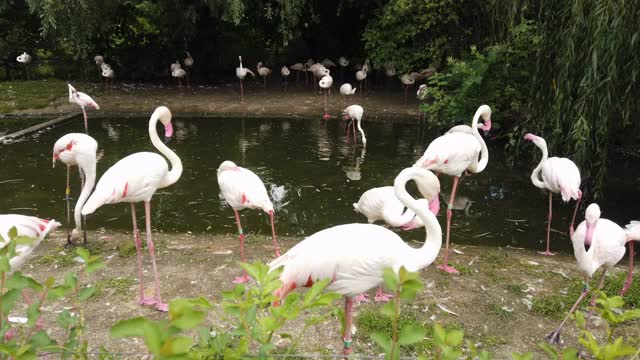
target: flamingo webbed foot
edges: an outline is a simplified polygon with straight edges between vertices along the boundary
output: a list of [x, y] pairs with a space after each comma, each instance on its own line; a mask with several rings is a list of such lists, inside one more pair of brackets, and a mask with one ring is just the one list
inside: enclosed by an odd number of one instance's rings
[[375, 302], [389, 302], [393, 297], [393, 295], [391, 294], [385, 293], [380, 289], [379, 289], [374, 298]]
[[562, 342], [560, 338], [560, 329], [557, 329], [551, 333], [547, 336], [546, 335], [545, 339], [549, 344], [553, 345], [560, 346]]
[[155, 306], [156, 310], [160, 311], [161, 312], [168, 312], [169, 307], [168, 304], [159, 300], [157, 300]]
[[450, 273], [457, 274], [460, 272], [452, 266], [451, 266], [447, 264], [442, 264], [438, 266], [438, 270], [440, 270], [446, 273]]
[[244, 275], [234, 278], [235, 279], [231, 282], [235, 284], [245, 283], [249, 281], [249, 277], [247, 273], [242, 274]]
[[354, 298], [354, 302], [355, 300], [356, 304], [360, 304], [362, 302], [366, 302], [366, 303], [370, 302], [369, 295], [363, 293], [361, 294], [360, 294], [355, 297]]
[[149, 306], [156, 305], [157, 301], [155, 298], [149, 298], [141, 297], [138, 302], [140, 306], [141, 305], [144, 306]]
[[331, 116], [327, 113], [325, 113], [322, 117], [323, 120], [327, 120], [330, 119]]
[[538, 252], [538, 254], [546, 256], [555, 256], [555, 253], [553, 253], [549, 251], [546, 251], [542, 252]]

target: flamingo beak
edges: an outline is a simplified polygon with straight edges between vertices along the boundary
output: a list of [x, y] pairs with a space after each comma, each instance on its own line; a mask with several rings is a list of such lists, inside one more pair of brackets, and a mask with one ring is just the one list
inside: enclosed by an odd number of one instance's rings
[[173, 135], [173, 127], [171, 122], [169, 122], [163, 126], [165, 126], [165, 142], [166, 144]]
[[412, 221], [402, 226], [401, 229], [407, 231], [412, 230], [416, 228], [417, 228], [416, 224]]
[[437, 216], [439, 211], [440, 207], [439, 195], [436, 195], [433, 199], [429, 201], [429, 210], [434, 214], [432, 215]]
[[588, 251], [592, 244], [593, 235], [595, 228], [596, 225], [594, 224], [587, 223], [586, 226], [586, 233], [585, 237], [584, 242], [585, 251]]
[[492, 123], [491, 118], [486, 119], [484, 122], [483, 128], [485, 135], [488, 134], [491, 129], [492, 125]]
[[525, 140], [534, 141], [536, 138], [536, 136], [530, 133], [526, 133], [528, 134], [525, 134], [524, 138]]

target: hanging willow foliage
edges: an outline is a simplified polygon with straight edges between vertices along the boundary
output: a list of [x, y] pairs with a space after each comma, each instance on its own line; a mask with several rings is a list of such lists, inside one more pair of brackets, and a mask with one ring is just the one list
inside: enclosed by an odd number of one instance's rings
[[533, 127], [547, 138], [556, 154], [564, 154], [574, 160], [581, 168], [583, 176], [598, 187], [604, 178], [606, 170], [609, 140], [613, 132], [631, 124], [638, 126], [633, 121], [640, 109], [639, 92], [637, 81], [640, 70], [639, 42], [640, 32], [640, 2], [633, 0], [580, 0], [570, 1], [540, 0], [539, 5], [539, 27], [542, 41], [537, 61], [537, 70], [532, 89]]

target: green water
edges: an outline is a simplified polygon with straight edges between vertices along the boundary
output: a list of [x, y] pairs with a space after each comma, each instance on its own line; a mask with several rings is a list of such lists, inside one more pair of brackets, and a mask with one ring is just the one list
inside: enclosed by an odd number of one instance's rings
[[[346, 142], [342, 121], [262, 119], [195, 119], [178, 117], [174, 119], [175, 137], [168, 145], [182, 158], [184, 168], [183, 176], [175, 185], [157, 192], [152, 201], [153, 218], [151, 223], [156, 231], [224, 234], [235, 233], [233, 212], [220, 197], [215, 171], [223, 160], [230, 160], [253, 171], [261, 177], [272, 197], [276, 211], [276, 230], [280, 235], [307, 236], [331, 225], [367, 221], [362, 215], [355, 213], [351, 205], [369, 188], [390, 185], [400, 170], [413, 164], [436, 134], [419, 131], [417, 125], [394, 122], [364, 123], [368, 141], [367, 148]], [[529, 177], [534, 164], [524, 163], [514, 168], [506, 167], [502, 143], [490, 144], [490, 162], [484, 172], [463, 179], [453, 217], [452, 242], [465, 244], [506, 245], [542, 249], [546, 230], [547, 195], [532, 186]], [[0, 146], [0, 213], [22, 213], [54, 218], [64, 222], [66, 217], [64, 200], [65, 166], [50, 167], [53, 142], [66, 133], [83, 131], [81, 118], [71, 122], [25, 138], [15, 143]], [[98, 176], [119, 159], [136, 151], [155, 151], [147, 136], [147, 118], [134, 119], [90, 119], [90, 132], [105, 155], [98, 163]], [[621, 224], [634, 218], [640, 219], [640, 207], [628, 193], [636, 191], [628, 176], [629, 168], [637, 169], [637, 164], [621, 164], [613, 173], [604, 191], [608, 198], [600, 202], [604, 215]], [[98, 237], [95, 230], [101, 228], [107, 231], [129, 231], [132, 227], [127, 203], [102, 206], [87, 220], [90, 238]], [[562, 205], [559, 196], [554, 196], [554, 216], [552, 228], [561, 232], [552, 232], [553, 249], [567, 249], [571, 246], [567, 233], [574, 202]], [[242, 214], [243, 226], [248, 233], [269, 234], [268, 216], [258, 211], [244, 210]], [[72, 174], [72, 196], [77, 197], [81, 186], [76, 170]], [[401, 234], [405, 239], [424, 239], [423, 229]], [[451, 177], [441, 176], [443, 194], [447, 194], [451, 186]], [[438, 219], [444, 228], [446, 222], [444, 202]], [[531, 144], [531, 152], [540, 151]], [[578, 217], [582, 221], [582, 209]]]

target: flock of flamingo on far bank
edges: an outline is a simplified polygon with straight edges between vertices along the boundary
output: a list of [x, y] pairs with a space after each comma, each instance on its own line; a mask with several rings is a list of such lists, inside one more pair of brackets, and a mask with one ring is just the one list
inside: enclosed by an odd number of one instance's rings
[[[367, 218], [369, 224], [355, 223], [335, 226], [318, 232], [304, 239], [283, 254], [278, 245], [274, 220], [274, 208], [264, 185], [257, 174], [228, 160], [221, 163], [216, 172], [221, 193], [234, 212], [240, 243], [240, 260], [247, 262], [239, 211], [246, 209], [262, 210], [270, 216], [275, 259], [269, 263], [271, 269], [284, 267], [280, 278], [283, 284], [275, 293], [280, 300], [297, 287], [307, 287], [322, 279], [331, 279], [328, 290], [342, 294], [345, 300], [344, 353], [351, 353], [352, 308], [355, 301], [369, 301], [366, 291], [377, 288], [375, 301], [388, 301], [391, 295], [382, 292], [383, 269], [419, 271], [435, 262], [442, 246], [442, 228], [436, 217], [439, 211], [440, 173], [453, 177], [453, 184], [446, 212], [446, 235], [443, 261], [437, 268], [446, 273], [458, 273], [448, 260], [453, 205], [461, 176], [481, 172], [487, 167], [489, 157], [488, 150], [480, 131], [488, 134], [492, 127], [490, 106], [481, 105], [473, 116], [471, 125], [458, 125], [431, 141], [424, 154], [411, 166], [400, 171], [392, 186], [384, 186], [367, 190], [352, 207]], [[130, 203], [139, 272], [139, 304], [167, 312], [169, 306], [161, 299], [159, 279], [151, 230], [151, 200], [157, 190], [170, 186], [180, 179], [183, 169], [180, 157], [161, 140], [156, 128], [159, 121], [163, 126], [165, 140], [173, 136], [172, 115], [166, 106], [157, 107], [150, 117], [148, 131], [152, 144], [158, 152], [140, 152], [129, 155], [112, 165], [96, 182], [97, 142], [89, 136], [86, 108], [100, 108], [89, 95], [78, 91], [68, 84], [69, 102], [77, 104], [83, 110], [85, 133], [69, 133], [60, 138], [53, 146], [53, 165], [59, 160], [67, 166], [67, 200], [70, 192], [69, 175], [71, 165], [79, 167], [82, 189], [74, 209], [75, 228], [68, 235], [68, 244], [86, 243], [86, 232], [83, 228], [83, 218], [107, 204]], [[542, 137], [529, 133], [523, 137], [541, 150], [542, 158], [530, 176], [534, 186], [549, 192], [549, 208], [545, 250], [542, 255], [554, 255], [550, 250], [550, 232], [553, 194], [560, 194], [564, 202], [575, 200], [576, 204], [569, 230], [578, 267], [587, 282], [599, 268], [603, 268], [599, 289], [603, 285], [607, 269], [616, 265], [626, 254], [625, 244], [629, 245], [629, 273], [621, 291], [622, 295], [630, 288], [633, 276], [633, 242], [640, 240], [640, 222], [633, 221], [624, 228], [607, 219], [602, 218], [599, 206], [593, 202], [586, 208], [585, 219], [574, 230], [574, 224], [582, 196], [580, 171], [568, 158], [549, 157], [546, 142]], [[35, 238], [34, 244], [18, 246], [17, 255], [10, 262], [11, 272], [19, 269], [40, 242], [61, 223], [26, 215], [0, 215], [0, 246], [8, 245], [10, 228], [16, 227], [19, 234]], [[142, 245], [136, 219], [137, 202], [144, 202], [146, 238], [154, 279], [154, 297], [145, 297], [142, 269]], [[409, 230], [423, 226], [427, 234], [422, 248], [412, 248], [390, 229], [373, 223], [381, 220], [390, 226]], [[318, 78], [320, 88], [330, 88], [332, 80], [324, 64], [295, 64], [290, 68], [300, 71], [309, 70]], [[361, 125], [364, 109], [358, 105], [351, 105], [344, 110], [345, 117], [352, 120], [354, 143], [356, 138], [354, 119], [361, 134], [362, 144], [366, 147], [366, 138]], [[587, 286], [562, 323], [546, 339], [552, 343], [560, 343], [560, 331], [565, 322], [589, 293]], [[236, 71], [243, 99], [242, 80], [252, 71], [242, 66], [242, 58]], [[404, 186], [413, 179], [422, 198], [415, 199]], [[111, 69], [101, 56], [96, 56], [96, 64], [103, 73]], [[242, 272], [232, 283], [243, 283], [249, 281], [248, 273]], [[258, 73], [265, 78], [272, 71], [259, 64]], [[346, 83], [339, 91], [352, 94], [356, 91]], [[172, 74], [181, 69], [180, 63], [172, 64]], [[194, 64], [190, 55], [185, 61], [186, 67]], [[340, 66], [349, 65], [345, 58], [340, 58]], [[283, 66], [282, 75], [288, 77], [288, 69]], [[359, 72], [366, 72], [367, 63]], [[418, 96], [425, 90], [421, 85]]]

